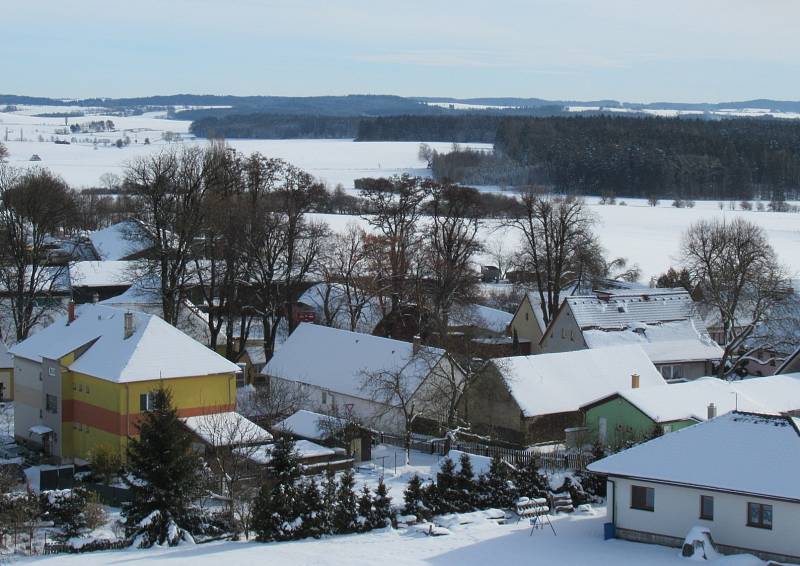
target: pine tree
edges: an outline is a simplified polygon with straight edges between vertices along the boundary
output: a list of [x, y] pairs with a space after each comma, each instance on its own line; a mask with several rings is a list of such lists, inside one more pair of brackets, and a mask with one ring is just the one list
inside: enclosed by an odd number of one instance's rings
[[326, 476], [322, 484], [322, 516], [321, 521], [323, 534], [331, 534], [334, 532], [334, 514], [336, 506], [336, 498], [337, 484], [334, 472], [329, 467], [326, 472]]
[[480, 486], [481, 496], [484, 506], [503, 508], [507, 508], [511, 506], [516, 498], [515, 490], [510, 482], [509, 465], [500, 458], [494, 457], [491, 462], [490, 468], [488, 473], [481, 477]]
[[318, 539], [324, 532], [324, 518], [322, 498], [319, 490], [319, 486], [314, 478], [312, 477], [304, 482], [301, 487], [301, 534], [304, 538], [310, 536]]
[[366, 531], [371, 529], [370, 519], [373, 515], [373, 499], [372, 494], [365, 483], [358, 500], [358, 520], [359, 530]]
[[413, 475], [407, 485], [403, 495], [404, 503], [403, 514], [408, 515], [415, 515], [419, 520], [428, 516], [423, 504], [423, 487], [421, 478], [416, 474]]
[[514, 482], [520, 497], [539, 498], [546, 497], [549, 490], [549, 484], [547, 479], [540, 471], [536, 459], [532, 457], [525, 463], [517, 468], [514, 478]]
[[[175, 532], [175, 525], [188, 526], [195, 517], [190, 504], [198, 493], [200, 460], [192, 449], [192, 436], [180, 421], [168, 390], [161, 388], [153, 392], [153, 410], [145, 413], [139, 427], [139, 438], [130, 438], [128, 448], [128, 466], [133, 480], [126, 477], [125, 481], [129, 488], [132, 500], [123, 510], [128, 535], [147, 534], [141, 540], [142, 545], [162, 544], [167, 541], [172, 545], [178, 542], [174, 537], [170, 538], [170, 531]], [[140, 523], [147, 517], [145, 533], [141, 533]]]
[[262, 541], [279, 540], [286, 540], [294, 537], [298, 519], [303, 511], [296, 482], [300, 476], [300, 467], [294, 449], [294, 443], [289, 437], [284, 435], [278, 438], [272, 451], [270, 465], [270, 475], [274, 483], [271, 489], [265, 484], [262, 488], [254, 504], [253, 521], [253, 529], [257, 534], [257, 538]]
[[456, 484], [459, 495], [459, 511], [465, 512], [474, 509], [475, 480], [471, 457], [466, 453], [462, 453], [459, 460], [460, 468], [456, 477]]
[[451, 458], [447, 457], [442, 460], [440, 466], [440, 470], [437, 475], [436, 485], [438, 493], [435, 501], [428, 502], [434, 504], [433, 509], [435, 513], [452, 512], [458, 510], [459, 495], [456, 491], [456, 484], [455, 465]]
[[336, 493], [336, 503], [333, 515], [333, 522], [334, 532], [338, 534], [343, 534], [353, 532], [357, 529], [358, 510], [357, 497], [353, 489], [355, 481], [352, 470], [348, 470], [341, 475], [338, 487]]
[[385, 528], [391, 519], [391, 499], [388, 495], [388, 490], [384, 482], [382, 476], [375, 491], [373, 506], [373, 514], [370, 520], [371, 528]]

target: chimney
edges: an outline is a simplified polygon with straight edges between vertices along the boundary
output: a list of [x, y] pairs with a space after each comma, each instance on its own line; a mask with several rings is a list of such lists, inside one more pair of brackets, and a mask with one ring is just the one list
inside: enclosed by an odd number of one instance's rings
[[124, 315], [124, 338], [126, 339], [130, 338], [133, 334], [135, 330], [134, 320], [134, 316], [132, 312], [126, 312]]
[[707, 412], [707, 419], [710, 420], [716, 417], [717, 415], [717, 409], [714, 403], [713, 402], [708, 405]]
[[634, 389], [638, 389], [640, 385], [640, 378], [639, 374], [635, 373], [634, 372], [631, 376], [631, 388]]
[[76, 320], [76, 308], [75, 310], [76, 305], [75, 305], [74, 301], [70, 300], [68, 304], [68, 320], [67, 324], [69, 325], [70, 324]]
[[413, 354], [417, 354], [419, 352], [420, 348], [421, 338], [418, 334], [413, 337]]

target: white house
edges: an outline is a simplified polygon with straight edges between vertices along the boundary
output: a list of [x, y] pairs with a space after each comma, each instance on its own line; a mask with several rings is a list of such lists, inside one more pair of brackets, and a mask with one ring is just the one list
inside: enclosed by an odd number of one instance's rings
[[429, 394], [435, 378], [446, 375], [463, 380], [463, 375], [457, 365], [451, 362], [444, 350], [366, 334], [356, 333], [324, 326], [301, 323], [263, 369], [271, 387], [280, 382], [298, 388], [302, 393], [302, 408], [330, 415], [340, 415], [351, 413], [368, 425], [386, 432], [395, 432], [404, 429], [404, 421], [396, 403], [379, 402], [365, 384], [368, 375], [396, 374], [406, 395], [415, 398], [416, 410], [432, 421], [441, 418], [434, 398]]
[[626, 290], [597, 291], [594, 295], [566, 297], [538, 344], [542, 354], [634, 344], [640, 345], [666, 379], [692, 379], [712, 373], [712, 364], [722, 359], [722, 349], [710, 336], [696, 312], [694, 303], [685, 289], [648, 289], [636, 291]]
[[647, 442], [597, 461], [588, 467], [589, 471], [606, 476], [608, 481], [608, 516], [618, 538], [680, 547], [688, 532], [695, 526], [707, 527], [722, 553], [752, 553], [764, 559], [785, 562], [800, 562], [800, 538], [796, 527], [800, 522], [800, 483], [796, 480], [800, 463], [800, 421], [792, 417], [739, 412], [735, 411]]

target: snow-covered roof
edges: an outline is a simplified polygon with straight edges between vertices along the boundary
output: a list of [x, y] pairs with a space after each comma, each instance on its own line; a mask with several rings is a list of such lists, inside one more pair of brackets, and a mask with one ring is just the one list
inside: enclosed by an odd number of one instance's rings
[[279, 422], [273, 426], [273, 430], [278, 430], [303, 437], [317, 440], [321, 440], [327, 436], [329, 431], [324, 427], [319, 426], [321, 422], [330, 421], [334, 422], [339, 426], [344, 426], [348, 423], [343, 419], [314, 412], [305, 410], [300, 410], [289, 417]]
[[89, 234], [89, 238], [99, 257], [103, 260], [119, 260], [148, 249], [152, 245], [150, 240], [141, 224], [132, 220], [126, 220], [103, 229], [94, 231]]
[[709, 403], [714, 403], [718, 415], [738, 409], [745, 411], [764, 413], [778, 413], [737, 391], [733, 384], [713, 377], [704, 377], [693, 381], [638, 389], [627, 389], [620, 391], [619, 395], [643, 412], [655, 422], [662, 423], [691, 419], [702, 421], [707, 419]]
[[237, 412], [230, 411], [182, 418], [183, 423], [195, 434], [207, 443], [215, 447], [243, 445], [265, 444], [273, 440], [272, 435], [267, 431]]
[[783, 374], [788, 373], [800, 368], [800, 366], [796, 362], [800, 362], [800, 346], [789, 356], [783, 362], [778, 368], [775, 373], [778, 374]]
[[[296, 454], [301, 460], [305, 459], [329, 456], [335, 455], [335, 451], [331, 449], [312, 442], [307, 440], [297, 440], [294, 444], [294, 450]], [[273, 444], [267, 444], [253, 449], [249, 448], [239, 448], [233, 450], [246, 456], [255, 463], [264, 465], [269, 463], [272, 458]]]
[[408, 378], [409, 384], [419, 384], [426, 378], [434, 364], [444, 355], [444, 350], [423, 346], [418, 356], [414, 354], [414, 345], [406, 342], [306, 323], [302, 323], [291, 334], [262, 371], [270, 376], [301, 382], [357, 397], [364, 397], [362, 386], [366, 374], [387, 371], [400, 371]]
[[245, 350], [249, 358], [251, 364], [256, 365], [262, 365], [266, 364], [266, 353], [262, 345], [254, 345], [250, 346], [246, 346]]
[[[740, 399], [744, 396], [765, 407], [771, 412], [786, 413], [800, 410], [800, 373], [788, 373], [776, 375], [750, 378], [731, 382], [731, 387], [740, 394]], [[738, 408], [742, 409], [741, 402]]]
[[69, 269], [70, 280], [73, 287], [102, 287], [131, 285], [135, 277], [131, 262], [125, 261], [80, 261], [70, 264]]
[[0, 369], [8, 369], [14, 367], [13, 359], [6, 344], [0, 339]]
[[598, 473], [716, 489], [762, 496], [800, 500], [800, 487], [795, 474], [800, 465], [800, 435], [795, 421], [791, 418], [738, 412], [731, 412], [708, 421], [673, 432], [607, 457], [588, 465], [588, 470]]
[[640, 387], [644, 388], [667, 384], [664, 379], [642, 349], [637, 346], [619, 346], [592, 350], [592, 349], [561, 353], [510, 357], [492, 360], [523, 413], [527, 417], [548, 414], [577, 411], [581, 406], [615, 392], [632, 388], [632, 374], [640, 375]]
[[[696, 311], [694, 303], [688, 293], [682, 289], [673, 289], [666, 292], [662, 289], [652, 291], [648, 288], [647, 292], [622, 292], [611, 294], [607, 300], [593, 295], [583, 296], [568, 296], [565, 300], [572, 312], [578, 325], [582, 329], [596, 328], [607, 329], [624, 329], [635, 323], [647, 323], [652, 324], [696, 318]], [[702, 327], [702, 321], [697, 323]]]
[[631, 344], [636, 344], [642, 347], [654, 363], [700, 361], [721, 359], [723, 352], [721, 348], [708, 334], [704, 328], [698, 328], [694, 319], [689, 319], [660, 323], [631, 323], [623, 329], [587, 329], [583, 331], [584, 340], [589, 348], [599, 348]]
[[85, 346], [89, 346], [68, 368], [73, 371], [114, 382], [129, 382], [230, 373], [239, 371], [239, 367], [156, 316], [133, 311], [134, 333], [128, 338], [124, 338], [124, 323], [125, 311], [99, 304], [86, 304], [76, 308], [77, 319], [68, 325], [66, 317], [61, 317], [49, 326], [11, 348], [12, 355], [39, 362], [43, 358], [58, 359]]
[[452, 326], [474, 326], [486, 329], [499, 334], [503, 334], [513, 318], [513, 314], [497, 309], [492, 308], [477, 304], [470, 304], [454, 309], [451, 314], [449, 324]]

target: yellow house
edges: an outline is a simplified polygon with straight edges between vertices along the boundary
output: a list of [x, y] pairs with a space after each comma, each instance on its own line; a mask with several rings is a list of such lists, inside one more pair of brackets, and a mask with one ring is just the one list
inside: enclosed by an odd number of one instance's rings
[[520, 354], [536, 354], [540, 353], [539, 343], [543, 336], [547, 326], [545, 322], [539, 298], [537, 294], [533, 292], [528, 292], [524, 296], [514, 315], [510, 325], [512, 337], [517, 340], [520, 345]]
[[71, 304], [70, 314], [10, 349], [14, 358], [15, 436], [19, 441], [40, 446], [46, 454], [64, 461], [87, 460], [92, 452], [101, 446], [115, 450], [124, 458], [129, 437], [137, 436], [139, 419], [152, 405], [152, 392], [162, 385], [171, 391], [173, 402], [180, 416], [187, 417], [234, 410], [236, 402], [236, 380], [237, 366], [154, 315], [129, 312], [97, 304], [86, 304], [76, 309]]

